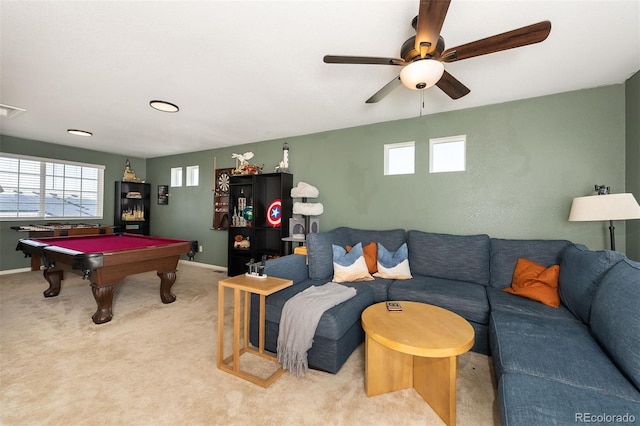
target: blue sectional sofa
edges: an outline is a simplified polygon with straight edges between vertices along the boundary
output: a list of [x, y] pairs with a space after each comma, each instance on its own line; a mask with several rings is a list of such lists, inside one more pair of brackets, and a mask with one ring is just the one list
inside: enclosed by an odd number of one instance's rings
[[[291, 255], [268, 261], [266, 274], [293, 280], [294, 285], [266, 298], [265, 349], [275, 352], [281, 311], [287, 300], [304, 289], [331, 281], [333, 276], [333, 245], [344, 246], [377, 242], [393, 252], [406, 242], [412, 278], [408, 280], [377, 279], [366, 282], [342, 283], [357, 289], [356, 296], [326, 311], [320, 319], [308, 357], [309, 367], [336, 373], [364, 338], [360, 317], [363, 310], [374, 303], [389, 300], [404, 300], [424, 302], [451, 310], [468, 320], [476, 332], [476, 342], [471, 350], [492, 355], [499, 388], [499, 403], [502, 425], [538, 424], [570, 424], [597, 420], [602, 416], [631, 416], [640, 423], [640, 264], [627, 259], [620, 253], [608, 251], [591, 251], [565, 240], [515, 240], [492, 238], [486, 235], [452, 235], [402, 229], [373, 231], [342, 227], [331, 231], [307, 236], [308, 256]], [[557, 309], [526, 298], [506, 293], [502, 289], [511, 285], [515, 264], [520, 257], [546, 266], [560, 265], [559, 288], [561, 303]], [[257, 343], [258, 302], [254, 297], [251, 314], [251, 342]]]

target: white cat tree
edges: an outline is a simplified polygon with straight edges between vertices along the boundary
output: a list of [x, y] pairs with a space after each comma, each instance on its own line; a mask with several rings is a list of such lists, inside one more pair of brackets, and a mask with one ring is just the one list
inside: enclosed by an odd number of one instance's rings
[[[318, 202], [312, 203], [306, 201], [310, 198], [316, 198], [319, 196], [319, 192], [317, 188], [305, 182], [299, 182], [296, 187], [292, 188], [290, 193], [292, 198], [301, 198], [303, 202], [294, 202], [293, 207], [293, 214], [302, 216], [304, 220], [304, 234], [293, 234], [289, 236], [295, 240], [302, 240], [306, 239], [306, 234], [311, 233], [311, 219], [320, 215], [323, 213], [323, 204]], [[317, 225], [318, 221], [317, 219], [313, 222]]]

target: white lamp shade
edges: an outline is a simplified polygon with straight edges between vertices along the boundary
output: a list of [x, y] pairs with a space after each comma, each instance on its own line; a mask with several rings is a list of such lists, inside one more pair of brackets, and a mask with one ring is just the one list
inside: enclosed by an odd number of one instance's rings
[[570, 212], [569, 221], [592, 221], [617, 220], [640, 219], [640, 206], [631, 192], [630, 193], [613, 194], [578, 197], [574, 198]]
[[436, 84], [442, 76], [444, 72], [444, 65], [438, 61], [430, 59], [424, 59], [422, 60], [418, 60], [407, 65], [400, 71], [400, 78], [404, 86], [413, 90], [419, 90], [428, 88]]

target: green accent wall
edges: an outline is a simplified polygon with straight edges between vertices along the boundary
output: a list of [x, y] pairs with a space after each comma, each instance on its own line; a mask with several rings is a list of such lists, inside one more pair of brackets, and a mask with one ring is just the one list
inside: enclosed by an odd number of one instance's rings
[[[636, 72], [625, 84], [626, 117], [625, 123], [626, 135], [626, 192], [630, 192], [634, 194], [635, 198], [640, 202], [640, 72]], [[627, 222], [627, 229], [626, 236], [627, 242], [626, 253], [631, 259], [640, 260], [640, 220], [631, 220]]]
[[[593, 184], [607, 184], [615, 192], [632, 191], [640, 201], [640, 132], [639, 128], [640, 78], [638, 73], [626, 83], [432, 115], [281, 139], [262, 141], [238, 146], [144, 160], [131, 158], [132, 169], [151, 183], [154, 195], [158, 185], [170, 185], [170, 168], [198, 165], [200, 169], [199, 186], [170, 188], [169, 205], [158, 205], [153, 196], [151, 211], [151, 234], [169, 237], [198, 240], [204, 249], [195, 259], [199, 262], [221, 266], [227, 265], [227, 231], [212, 230], [213, 214], [214, 160], [219, 168], [236, 166], [232, 153], [254, 152], [253, 164], [264, 165], [265, 172], [271, 172], [282, 158], [282, 144], [288, 142], [290, 167], [295, 183], [304, 181], [318, 188], [325, 212], [320, 218], [320, 230], [329, 230], [342, 225], [375, 230], [399, 228], [458, 234], [485, 234], [501, 238], [567, 239], [597, 250], [609, 248], [608, 222], [567, 222], [573, 197], [593, 194]], [[121, 179], [126, 157], [98, 152], [2, 136], [0, 151], [101, 164], [105, 164], [105, 224], [112, 224], [113, 181]], [[462, 134], [467, 135], [467, 172], [429, 174], [429, 139]], [[383, 144], [415, 141], [416, 165], [414, 175], [383, 176]], [[0, 270], [27, 267], [29, 262], [14, 250], [18, 235], [8, 228], [20, 222], [0, 222], [1, 251]], [[616, 222], [616, 247], [635, 260], [640, 260], [639, 221]]]
[[[146, 160], [138, 158], [109, 154], [94, 150], [84, 149], [0, 135], [0, 152], [34, 156], [39, 157], [97, 164], [105, 166], [104, 177], [105, 186], [103, 203], [104, 203], [103, 219], [99, 221], [70, 221], [70, 222], [93, 223], [99, 223], [107, 225], [113, 225], [114, 203], [114, 182], [122, 179], [126, 158], [130, 159], [131, 167], [139, 177], [144, 178], [146, 174]], [[0, 221], [0, 270], [7, 270], [27, 267], [30, 265], [29, 260], [24, 258], [22, 253], [15, 251], [17, 240], [27, 236], [11, 229], [11, 226], [26, 225], [39, 222], [27, 219], [23, 221]]]
[[[561, 238], [584, 244], [593, 249], [606, 249], [609, 245], [608, 224], [601, 222], [567, 222], [573, 196], [592, 195], [595, 183], [606, 183], [616, 192], [624, 192], [625, 186], [625, 84], [620, 84], [470, 109], [244, 145], [147, 160], [148, 179], [155, 184], [169, 184], [170, 167], [200, 165], [200, 188], [171, 188], [170, 206], [152, 206], [152, 233], [199, 240], [204, 249], [197, 261], [226, 266], [226, 231], [211, 231], [213, 195], [213, 162], [215, 156], [218, 168], [235, 166], [231, 153], [255, 152], [253, 163], [264, 166], [268, 172], [281, 160], [283, 141], [290, 145], [290, 164], [295, 183], [303, 181], [318, 187], [325, 212], [320, 218], [320, 230], [329, 230], [342, 225], [370, 229], [402, 228], [454, 234], [488, 234], [493, 237], [510, 238]], [[428, 174], [428, 138], [467, 134], [467, 172]], [[416, 173], [412, 175], [383, 176], [383, 144], [416, 141]], [[616, 223], [617, 248], [625, 250], [625, 222]]]

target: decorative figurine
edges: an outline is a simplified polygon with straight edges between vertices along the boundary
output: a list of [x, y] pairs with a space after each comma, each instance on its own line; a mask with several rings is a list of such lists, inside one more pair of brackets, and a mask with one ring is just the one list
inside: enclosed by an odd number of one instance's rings
[[263, 255], [260, 263], [256, 263], [254, 258], [251, 258], [250, 262], [246, 263], [246, 266], [248, 266], [248, 272], [245, 274], [248, 276], [258, 278], [264, 278], [268, 277], [264, 273], [265, 266], [266, 260], [266, 255]]
[[127, 159], [125, 163], [125, 167], [122, 181], [127, 182], [136, 182], [138, 183], [143, 181], [140, 178], [136, 177], [135, 173], [131, 168], [129, 159]]
[[244, 238], [242, 235], [238, 234], [239, 235], [234, 236], [234, 248], [239, 249], [249, 249], [250, 247], [250, 242], [248, 237]]
[[281, 162], [275, 167], [275, 172], [288, 173], [289, 171], [289, 147], [286, 141], [283, 145], [283, 158]]
[[262, 173], [263, 168], [256, 165], [251, 165], [246, 161], [254, 157], [254, 152], [247, 152], [243, 154], [232, 153], [232, 158], [236, 159], [236, 169], [232, 172], [236, 175], [249, 175], [258, 174]]

